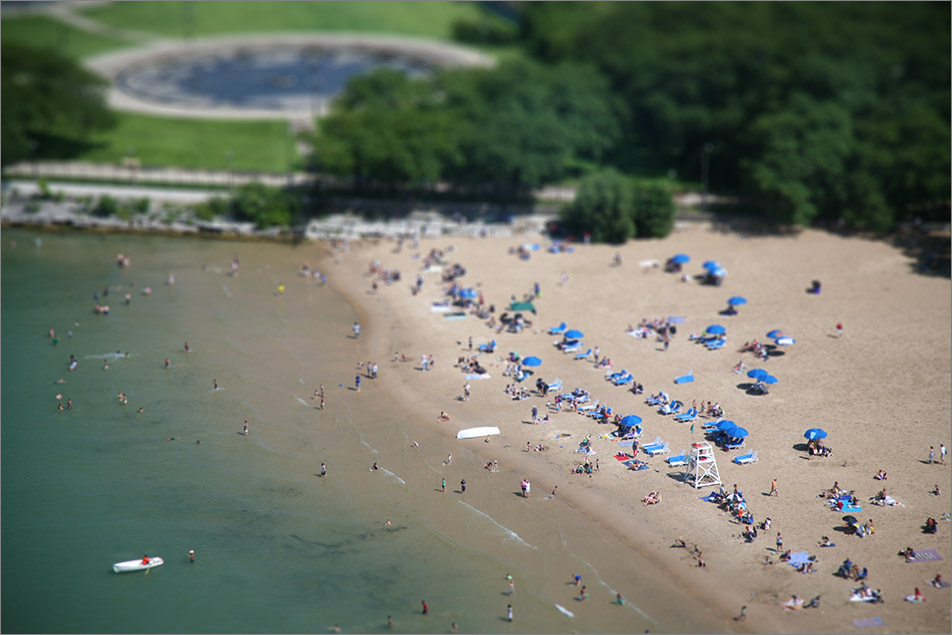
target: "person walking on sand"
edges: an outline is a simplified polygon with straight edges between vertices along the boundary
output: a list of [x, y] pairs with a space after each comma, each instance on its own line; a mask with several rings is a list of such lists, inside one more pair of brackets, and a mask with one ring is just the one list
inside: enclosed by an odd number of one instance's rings
[[510, 576], [508, 583], [508, 594], [513, 596], [514, 592], [514, 581]]
[[782, 550], [783, 544], [783, 540], [780, 532], [778, 532], [776, 542], [777, 551], [779, 554]]
[[463, 401], [469, 401], [470, 397], [470, 386], [469, 382], [468, 382], [464, 384], [463, 389], [464, 396], [463, 397]]
[[777, 478], [773, 478], [772, 480], [771, 487], [769, 494], [769, 495], [773, 496], [777, 496], [779, 495], [777, 486], [778, 482]]
[[930, 446], [929, 455], [929, 464], [934, 464], [934, 457], [935, 455], [934, 446]]
[[946, 464], [945, 457], [947, 453], [947, 450], [944, 444], [940, 444], [939, 457], [940, 462], [943, 466], [944, 465]]
[[360, 333], [360, 326], [359, 322], [355, 321], [352, 328], [354, 337], [355, 339], [359, 337]]
[[422, 606], [422, 614], [424, 615], [428, 614], [429, 609], [427, 604], [425, 600], [421, 600]]
[[508, 604], [507, 609], [507, 620], [510, 622], [514, 621], [513, 620], [513, 609], [511, 604]]
[[464, 478], [460, 483], [461, 493], [461, 494], [465, 494], [466, 488], [466, 482]]
[[243, 430], [243, 434], [246, 438], [249, 434], [249, 430], [248, 421], [244, 419]]
[[327, 471], [325, 463], [321, 462], [321, 467], [320, 476], [322, 477], [326, 476]]
[[532, 422], [533, 424], [537, 423], [538, 414], [538, 410], [536, 406], [533, 406], [531, 412], [532, 418]]
[[746, 605], [741, 607], [740, 613], [735, 619], [738, 621], [745, 621], [746, 619], [746, 609], [747, 609]]
[[836, 337], [840, 337], [843, 333], [844, 328], [842, 324], [843, 323], [837, 323], [835, 328], [836, 330]]
[[441, 488], [443, 493], [445, 493], [446, 484], [446, 480], [444, 477], [441, 482]]
[[359, 373], [358, 373], [355, 378], [355, 382], [356, 392], [360, 392], [361, 381], [361, 377]]

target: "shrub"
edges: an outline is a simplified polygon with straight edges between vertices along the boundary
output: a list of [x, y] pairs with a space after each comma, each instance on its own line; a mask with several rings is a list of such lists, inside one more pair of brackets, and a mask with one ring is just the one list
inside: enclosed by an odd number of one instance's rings
[[634, 217], [637, 235], [646, 238], [662, 238], [667, 236], [674, 227], [675, 213], [675, 204], [669, 191], [662, 184], [647, 184], [633, 186], [634, 212]]
[[102, 195], [95, 206], [92, 211], [93, 215], [99, 217], [107, 217], [116, 215], [119, 208], [117, 201], [112, 197], [108, 195]]

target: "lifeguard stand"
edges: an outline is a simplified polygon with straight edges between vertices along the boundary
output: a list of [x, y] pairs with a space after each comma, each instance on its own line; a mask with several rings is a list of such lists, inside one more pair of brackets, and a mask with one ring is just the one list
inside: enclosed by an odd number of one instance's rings
[[721, 484], [713, 448], [710, 443], [703, 441], [692, 444], [692, 454], [682, 477], [682, 481], [692, 484], [696, 489], [704, 486]]

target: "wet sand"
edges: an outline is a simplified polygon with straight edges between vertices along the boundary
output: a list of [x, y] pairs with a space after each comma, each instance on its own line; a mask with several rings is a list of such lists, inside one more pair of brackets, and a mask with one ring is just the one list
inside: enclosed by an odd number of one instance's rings
[[[809, 231], [789, 236], [745, 237], [694, 224], [681, 227], [666, 240], [636, 241], [621, 247], [576, 245], [574, 254], [534, 253], [529, 261], [518, 260], [508, 249], [540, 238], [425, 240], [396, 252], [396, 241], [366, 241], [319, 263], [334, 287], [351, 300], [364, 324], [356, 359], [378, 361], [381, 376], [373, 386], [391, 412], [406, 412], [404, 428], [421, 446], [413, 449], [440, 472], [448, 451], [454, 455], [447, 484], [468, 479], [467, 499], [531, 543], [536, 530], [556, 521], [564, 543], [590, 563], [606, 583], [588, 589], [597, 602], [562, 604], [577, 613], [580, 606], [602, 619], [615, 590], [652, 615], [664, 614], [666, 630], [699, 632], [861, 632], [851, 621], [881, 616], [887, 628], [921, 632], [949, 632], [949, 589], [934, 589], [926, 582], [939, 572], [949, 578], [949, 525], [940, 519], [949, 510], [945, 489], [950, 467], [927, 464], [929, 446], [950, 443], [950, 281], [916, 274], [902, 252], [879, 242]], [[585, 332], [585, 348], [598, 346], [617, 369], [628, 368], [648, 394], [662, 390], [685, 402], [719, 401], [728, 418], [750, 431], [746, 446], [759, 452], [759, 462], [741, 467], [730, 462], [735, 453], [715, 452], [723, 484], [743, 491], [757, 523], [770, 516], [772, 528], [747, 545], [738, 536], [743, 529], [713, 504], [697, 500], [712, 489], [696, 490], [675, 478], [682, 470], [667, 467], [662, 457], [647, 459], [649, 470], [632, 473], [614, 459], [615, 443], [597, 437], [613, 429], [572, 413], [550, 413], [551, 423], [529, 425], [531, 406], [546, 412], [544, 398], [514, 401], [505, 396], [504, 354], [537, 355], [544, 361], [536, 376], [562, 379], [566, 391], [580, 386], [621, 413], [643, 416], [644, 439], [665, 438], [673, 453], [703, 439], [700, 429], [660, 416], [637, 395], [604, 381], [604, 371], [556, 350], [546, 329], [563, 321]], [[414, 298], [409, 290], [422, 264], [412, 256], [433, 248], [444, 249], [446, 260], [468, 268], [461, 284], [482, 290], [499, 313], [512, 295], [521, 298], [538, 281], [542, 289], [532, 327], [518, 334], [495, 333], [473, 316], [453, 321], [429, 310], [432, 302], [443, 300], [438, 273], [424, 273], [423, 292]], [[855, 492], [864, 510], [856, 517], [875, 521], [876, 534], [862, 539], [835, 530], [844, 523], [817, 495], [835, 482]], [[642, 259], [664, 260], [677, 251], [693, 256], [685, 271], [699, 274], [703, 260], [716, 259], [730, 272], [722, 288], [680, 282], [677, 276], [637, 266]], [[492, 378], [470, 381], [472, 399], [460, 402], [465, 376], [454, 364], [472, 336], [476, 345], [497, 339], [496, 354], [480, 356]], [[869, 569], [869, 586], [882, 589], [886, 604], [849, 603], [853, 583], [831, 575], [846, 557]], [[624, 332], [629, 323], [673, 315], [686, 317], [667, 352], [653, 339], [635, 339]], [[797, 340], [764, 365], [739, 347], [779, 327]], [[767, 396], [749, 396], [741, 386], [750, 380], [730, 371], [742, 359], [748, 368], [763, 366], [780, 379]], [[784, 547], [818, 556], [815, 574], [800, 574], [772, 554], [777, 531], [784, 535]], [[590, 433], [601, 469], [591, 477], [568, 473], [581, 459], [573, 450]], [[804, 429], [826, 429], [833, 457], [809, 459], [802, 449]], [[686, 337], [716, 323], [728, 327], [726, 349], [710, 352]], [[374, 259], [403, 275], [400, 282], [372, 289], [368, 264]], [[896, 553], [907, 546], [938, 551], [942, 562], [906, 564]], [[495, 424], [502, 432], [489, 440], [455, 441], [457, 429]], [[785, 611], [781, 605], [794, 594], [806, 599], [822, 594], [820, 610]], [[707, 567], [699, 570], [689, 550], [670, 547], [678, 535], [701, 548]], [[866, 501], [883, 487], [906, 507], [877, 507]], [[736, 316], [718, 315], [732, 294], [749, 299]], [[356, 413], [368, 406], [367, 390], [345, 397]], [[901, 601], [917, 585], [930, 600], [922, 605]], [[924, 535], [919, 528], [929, 516], [940, 520], [938, 535]], [[660, 491], [663, 503], [645, 508], [640, 501], [650, 491]], [[518, 497], [521, 478], [533, 481], [532, 499]], [[552, 593], [573, 572], [552, 572]], [[436, 359], [434, 370], [420, 371], [421, 353]], [[693, 370], [695, 382], [676, 386], [672, 379]], [[804, 293], [813, 278], [823, 282], [821, 295]], [[545, 453], [525, 452], [526, 442], [550, 446]], [[826, 534], [839, 546], [820, 550], [816, 543]], [[480, 466], [498, 459], [501, 472], [490, 475]], [[780, 495], [767, 497], [772, 478], [778, 478]], [[879, 468], [889, 472], [885, 483], [872, 478]], [[395, 352], [406, 353], [409, 362], [391, 362]], [[615, 251], [622, 253], [623, 265], [610, 266]], [[442, 409], [452, 417], [446, 424], [436, 421]], [[732, 620], [746, 604], [747, 621]], [[936, 482], [944, 488], [940, 497], [929, 494]], [[839, 321], [844, 325], [843, 337], [832, 337]], [[545, 500], [556, 484], [557, 499]], [[640, 615], [630, 627], [645, 625]]]

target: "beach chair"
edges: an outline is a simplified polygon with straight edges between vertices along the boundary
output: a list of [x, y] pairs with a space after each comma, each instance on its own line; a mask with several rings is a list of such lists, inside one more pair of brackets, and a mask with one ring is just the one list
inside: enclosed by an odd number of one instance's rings
[[662, 446], [653, 446], [650, 448], [645, 448], [645, 452], [652, 456], [653, 456], [669, 452], [669, 446], [666, 441]]
[[581, 413], [585, 414], [598, 408], [600, 402], [597, 400], [592, 403], [587, 403], [577, 406], [577, 410]]
[[732, 439], [724, 444], [724, 450], [731, 450], [740, 448], [744, 445], [745, 439], [743, 438], [738, 440]]
[[653, 406], [658, 405], [661, 403], [661, 399], [653, 396], [650, 396], [644, 400], [647, 405]]
[[724, 347], [726, 343], [726, 340], [714, 340], [706, 344], [708, 350], [716, 350]]
[[550, 328], [547, 332], [551, 335], [558, 335], [564, 333], [567, 329], [567, 324], [563, 321], [559, 326]]
[[658, 412], [663, 415], [674, 414], [678, 413], [683, 404], [681, 401], [675, 400], [663, 405], [659, 408]]
[[616, 372], [606, 375], [606, 379], [613, 381], [618, 378], [628, 374], [628, 372], [625, 368], [620, 371]]
[[689, 422], [693, 421], [697, 418], [698, 412], [697, 408], [692, 408], [684, 413], [674, 415], [674, 419], [680, 422]]
[[496, 340], [492, 340], [490, 344], [483, 344], [478, 346], [478, 351], [485, 353], [492, 353], [497, 345]]
[[590, 357], [592, 353], [592, 349], [590, 347], [586, 353], [582, 353], [576, 354], [575, 359], [578, 360], [586, 359]]
[[565, 339], [561, 340], [554, 341], [554, 345], [561, 350], [563, 350], [567, 347], [578, 345], [580, 343], [578, 339], [574, 339], [568, 340]]
[[682, 376], [676, 377], [674, 381], [675, 384], [681, 384], [693, 382], [694, 378], [693, 371], [692, 371], [687, 374]]
[[689, 457], [686, 452], [686, 450], [681, 450], [677, 455], [668, 457], [666, 461], [670, 467], [677, 467], [686, 465], [688, 463]]
[[734, 463], [741, 465], [752, 463], [757, 461], [757, 451], [753, 450], [744, 455], [740, 455], [734, 458]]
[[621, 377], [615, 380], [614, 383], [617, 386], [625, 385], [633, 382], [633, 375], [629, 374]]
[[560, 378], [556, 378], [552, 383], [548, 384], [548, 391], [557, 391], [562, 389], [562, 382]]
[[573, 353], [578, 351], [581, 347], [582, 343], [577, 341], [573, 344], [567, 345], [562, 348], [563, 353]]

